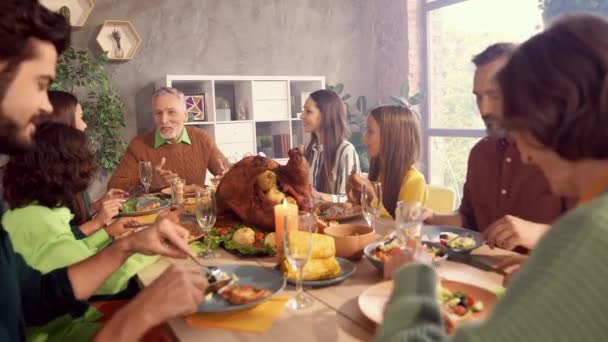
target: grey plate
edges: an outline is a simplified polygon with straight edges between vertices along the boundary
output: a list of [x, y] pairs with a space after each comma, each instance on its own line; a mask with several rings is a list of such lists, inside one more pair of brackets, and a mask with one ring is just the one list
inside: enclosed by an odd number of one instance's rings
[[[385, 243], [387, 241], [379, 241], [370, 244], [366, 246], [364, 250], [364, 254], [367, 260], [375, 267], [381, 272], [383, 272], [384, 263], [383, 262], [372, 257], [372, 253], [378, 245]], [[445, 246], [432, 242], [424, 241], [421, 243], [434, 247], [438, 248], [446, 254], [441, 258], [432, 262], [433, 265], [437, 266], [439, 265], [448, 258], [448, 253], [449, 249]]]
[[448, 232], [456, 234], [460, 236], [469, 236], [475, 240], [475, 246], [471, 248], [467, 249], [452, 249], [446, 246], [446, 247], [450, 253], [469, 253], [473, 250], [479, 247], [483, 244], [483, 239], [479, 232], [463, 228], [448, 227], [442, 226], [422, 226], [421, 236], [427, 236], [428, 240], [423, 241], [435, 242], [439, 242], [439, 234], [443, 232]]
[[223, 271], [235, 275], [238, 279], [237, 285], [249, 285], [266, 289], [273, 293], [269, 296], [254, 302], [238, 305], [234, 305], [225, 300], [219, 295], [214, 293], [211, 299], [205, 301], [199, 305], [197, 311], [202, 313], [223, 312], [240, 310], [252, 307], [266, 301], [282, 291], [285, 286], [285, 281], [281, 273], [265, 267], [245, 265], [225, 265], [217, 267]]
[[169, 200], [165, 200], [161, 199], [160, 201], [161, 203], [160, 207], [158, 207], [154, 209], [145, 211], [125, 212], [120, 212], [118, 216], [125, 217], [141, 216], [150, 214], [158, 212], [170, 206], [171, 205], [171, 201]]
[[[356, 270], [356, 264], [346, 259], [340, 257], [336, 257], [337, 262], [340, 266], [340, 274], [333, 278], [320, 280], [316, 280], [302, 281], [302, 285], [306, 287], [322, 287], [336, 284], [341, 282], [352, 276]], [[295, 285], [296, 283], [295, 279], [289, 279], [288, 277], [287, 282], [292, 285]]]

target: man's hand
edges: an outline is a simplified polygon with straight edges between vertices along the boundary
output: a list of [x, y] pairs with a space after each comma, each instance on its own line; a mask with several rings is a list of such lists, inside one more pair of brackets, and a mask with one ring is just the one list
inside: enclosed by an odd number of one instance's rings
[[508, 250], [511, 250], [518, 246], [522, 246], [532, 250], [545, 233], [549, 230], [550, 226], [543, 224], [539, 224], [521, 219], [510, 215], [506, 215], [488, 227], [482, 234], [488, 245], [492, 248], [497, 247]]
[[164, 168], [167, 158], [163, 157], [158, 165], [154, 167], [155, 173], [153, 180], [156, 187], [160, 188], [164, 188], [170, 185], [174, 179], [178, 177], [178, 175], [171, 171]]
[[124, 217], [114, 221], [105, 228], [108, 235], [114, 237], [118, 237], [124, 234], [129, 233], [131, 228], [125, 228], [125, 226], [136, 226], [141, 225], [138, 221], [131, 218]]
[[115, 216], [118, 215], [120, 209], [124, 202], [123, 198], [117, 198], [111, 199], [102, 202], [101, 207], [95, 218], [96, 221], [102, 226], [106, 226], [112, 223]]
[[186, 229], [175, 223], [170, 219], [166, 217], [159, 218], [148, 228], [142, 230], [125, 238], [125, 243], [128, 243], [128, 251], [132, 253], [141, 253], [147, 255], [154, 255], [158, 254], [176, 258], [195, 257], [196, 255], [192, 252], [188, 246], [189, 233]]
[[175, 317], [191, 314], [196, 312], [198, 304], [204, 300], [204, 293], [208, 285], [207, 281], [200, 267], [188, 267], [172, 265], [152, 283], [138, 294], [125, 308], [121, 310], [108, 322], [104, 326], [95, 337], [94, 341], [130, 341], [139, 340], [150, 328]]

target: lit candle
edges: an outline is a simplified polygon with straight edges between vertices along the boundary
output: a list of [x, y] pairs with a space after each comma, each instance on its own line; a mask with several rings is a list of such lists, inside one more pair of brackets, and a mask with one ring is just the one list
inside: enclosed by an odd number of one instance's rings
[[295, 204], [288, 203], [285, 199], [282, 204], [276, 205], [274, 206], [275, 222], [275, 235], [276, 241], [277, 255], [280, 260], [283, 253], [282, 245], [283, 241], [283, 237], [285, 222], [288, 231], [294, 229], [298, 230], [298, 206]]

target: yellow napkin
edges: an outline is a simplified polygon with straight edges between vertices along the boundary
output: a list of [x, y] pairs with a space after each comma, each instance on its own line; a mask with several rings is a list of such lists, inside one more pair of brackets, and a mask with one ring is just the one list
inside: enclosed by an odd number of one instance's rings
[[189, 325], [208, 328], [215, 328], [257, 333], [262, 334], [268, 330], [283, 311], [285, 307], [285, 303], [289, 300], [289, 296], [276, 296], [263, 303], [251, 308], [239, 311], [216, 313], [200, 313], [187, 316], [185, 320]]
[[152, 213], [154, 214], [151, 214], [140, 216], [133, 217], [133, 219], [137, 220], [139, 222], [144, 225], [149, 225], [153, 223], [158, 215], [157, 213]]

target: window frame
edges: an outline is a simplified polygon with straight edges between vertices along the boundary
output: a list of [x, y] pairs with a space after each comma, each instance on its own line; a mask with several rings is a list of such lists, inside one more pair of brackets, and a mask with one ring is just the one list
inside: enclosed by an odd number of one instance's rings
[[430, 80], [430, 64], [428, 59], [430, 47], [429, 24], [429, 17], [431, 12], [446, 7], [468, 1], [466, 0], [420, 0], [422, 5], [421, 32], [421, 45], [420, 64], [422, 72], [421, 74], [420, 85], [426, 95], [424, 96], [420, 107], [421, 111], [421, 124], [423, 143], [423, 149], [422, 164], [426, 166], [422, 172], [430, 185], [434, 183], [430, 173], [432, 168], [431, 152], [431, 138], [436, 137], [471, 138], [482, 138], [486, 136], [486, 131], [482, 129], [435, 128], [431, 127], [431, 111], [432, 113], [431, 98], [432, 94]]

